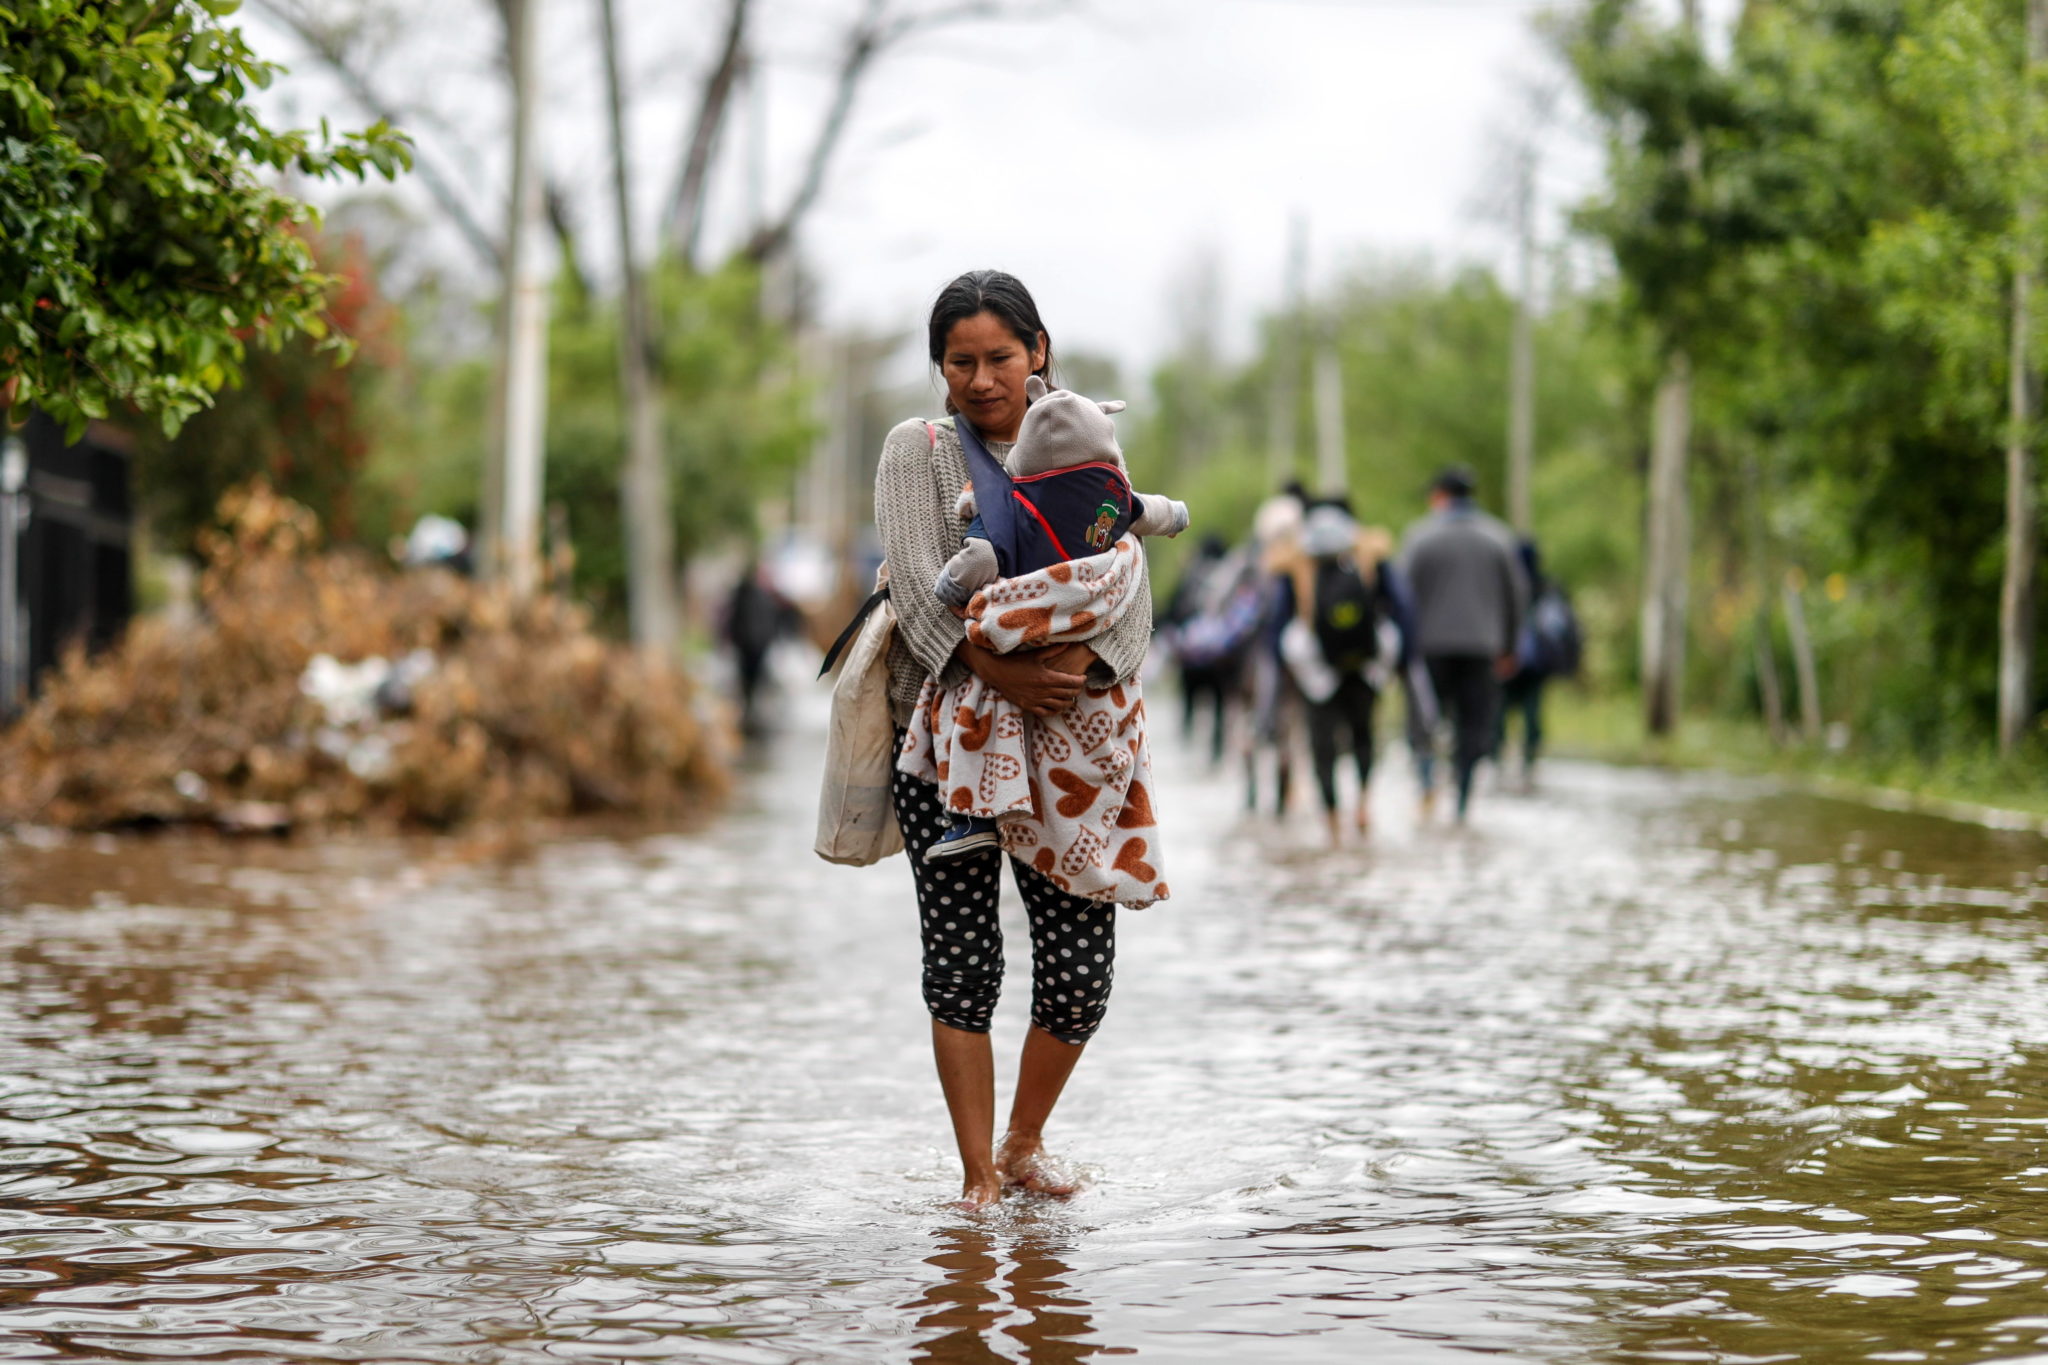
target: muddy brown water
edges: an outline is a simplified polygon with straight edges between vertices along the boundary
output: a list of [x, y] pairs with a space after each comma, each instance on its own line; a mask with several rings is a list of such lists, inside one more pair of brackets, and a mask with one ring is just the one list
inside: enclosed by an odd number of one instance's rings
[[[1390, 763], [1372, 848], [1335, 855], [1237, 813], [1234, 789], [1161, 742], [1174, 903], [1123, 919], [1116, 1001], [1051, 1134], [1092, 1183], [1070, 1203], [1014, 1203], [978, 1219], [945, 1211], [954, 1180], [925, 1043], [905, 868], [831, 869], [807, 853], [818, 733], [814, 710], [759, 763], [727, 816], [683, 835], [567, 839], [503, 862], [448, 845], [350, 841], [285, 846], [83, 840], [0, 844], [0, 1359], [110, 1360], [1064, 1362], [1122, 1355], [1179, 1361], [1979, 1361], [2048, 1351], [2048, 846], [2040, 839], [1713, 779], [1557, 763], [1537, 797], [1489, 795], [1470, 833], [1415, 827], [1406, 775]], [[1028, 992], [1014, 935], [998, 1045], [1012, 1052]]]

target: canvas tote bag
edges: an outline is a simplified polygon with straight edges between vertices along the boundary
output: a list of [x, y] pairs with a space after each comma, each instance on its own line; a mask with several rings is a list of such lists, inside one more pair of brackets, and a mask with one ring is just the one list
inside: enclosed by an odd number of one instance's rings
[[897, 747], [890, 705], [887, 657], [895, 626], [895, 615], [884, 590], [879, 590], [856, 620], [859, 632], [844, 653], [844, 662], [833, 692], [815, 844], [817, 855], [832, 863], [865, 867], [903, 850], [903, 838], [893, 810], [892, 795]]

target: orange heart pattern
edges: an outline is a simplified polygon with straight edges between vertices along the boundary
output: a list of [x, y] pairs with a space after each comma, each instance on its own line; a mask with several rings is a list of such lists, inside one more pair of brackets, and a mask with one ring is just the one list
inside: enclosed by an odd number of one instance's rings
[[954, 741], [957, 746], [971, 752], [977, 752], [983, 749], [991, 736], [995, 717], [991, 712], [978, 712], [968, 707], [960, 706], [954, 709]]
[[1011, 648], [1029, 648], [1045, 644], [1050, 636], [1055, 614], [1050, 607], [1020, 607], [1005, 611], [997, 618], [996, 625], [1002, 632], [1015, 637], [1018, 643]]
[[1151, 883], [1157, 880], [1157, 870], [1143, 860], [1149, 849], [1148, 841], [1141, 837], [1132, 837], [1124, 842], [1117, 854], [1114, 863], [1115, 870], [1129, 874], [1140, 882]]
[[1102, 788], [1097, 784], [1091, 784], [1064, 768], [1053, 768], [1048, 776], [1051, 782], [1065, 793], [1056, 804], [1058, 815], [1069, 820], [1077, 820], [1091, 808], [1101, 793]]

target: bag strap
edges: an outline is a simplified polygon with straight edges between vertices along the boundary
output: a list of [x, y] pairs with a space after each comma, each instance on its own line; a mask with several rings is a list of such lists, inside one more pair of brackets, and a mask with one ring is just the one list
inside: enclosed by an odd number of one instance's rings
[[847, 646], [862, 627], [869, 615], [884, 601], [890, 597], [890, 588], [886, 585], [878, 589], [865, 600], [829, 648], [817, 676], [821, 679], [832, 669]]
[[1014, 484], [1003, 465], [995, 459], [965, 416], [956, 414], [952, 425], [965, 455], [975, 492], [976, 508], [991, 546], [996, 549], [999, 564], [1007, 565], [1018, 539], [1016, 532], [1017, 514]]

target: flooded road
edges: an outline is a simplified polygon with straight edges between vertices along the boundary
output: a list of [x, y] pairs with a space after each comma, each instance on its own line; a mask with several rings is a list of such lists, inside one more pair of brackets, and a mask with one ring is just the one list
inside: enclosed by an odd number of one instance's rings
[[[0, 845], [0, 1359], [845, 1362], [1289, 1361], [1976, 1361], [2048, 1352], [2048, 843], [1711, 778], [1556, 764], [1540, 799], [1487, 795], [1470, 833], [1414, 827], [1404, 765], [1388, 763], [1372, 849], [1335, 854], [1237, 814], [1235, 789], [1159, 744], [1174, 902], [1123, 919], [1116, 1000], [1048, 1136], [1093, 1176], [1083, 1196], [963, 1217], [927, 1048], [906, 867], [828, 868], [808, 853], [821, 722], [815, 711], [764, 759], [726, 816], [685, 835], [564, 842], [506, 861], [440, 843]], [[1013, 1058], [1029, 993], [1016, 931], [997, 1055]]]

